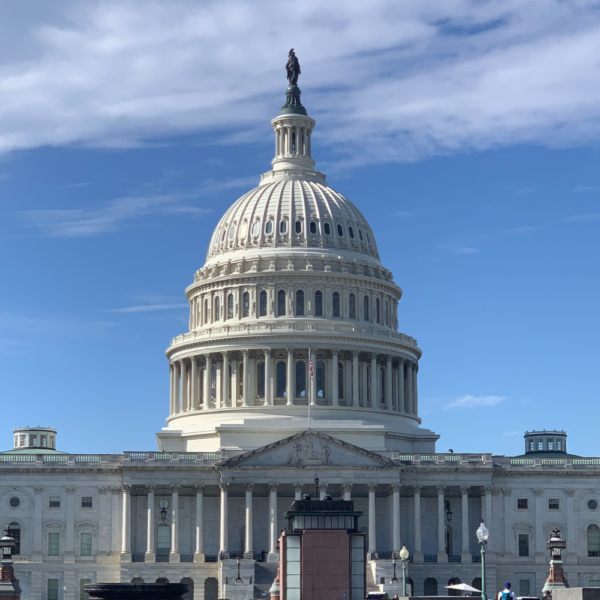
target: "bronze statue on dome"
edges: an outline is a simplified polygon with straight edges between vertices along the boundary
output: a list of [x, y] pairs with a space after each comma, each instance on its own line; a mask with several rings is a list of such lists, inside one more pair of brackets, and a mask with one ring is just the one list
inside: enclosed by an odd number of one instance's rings
[[298, 59], [295, 54], [293, 47], [289, 52], [288, 59], [286, 66], [287, 78], [290, 85], [297, 85], [298, 78], [301, 73], [300, 67]]

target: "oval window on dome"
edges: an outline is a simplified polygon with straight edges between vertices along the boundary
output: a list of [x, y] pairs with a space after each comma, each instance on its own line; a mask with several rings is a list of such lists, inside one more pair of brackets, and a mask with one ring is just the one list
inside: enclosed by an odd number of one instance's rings
[[370, 240], [368, 232], [365, 232], [366, 238], [368, 243], [370, 243]]
[[358, 229], [359, 237], [362, 242], [363, 240], [363, 234], [361, 229]]
[[273, 229], [273, 225], [272, 221], [267, 221], [267, 222], [265, 226], [265, 234], [269, 235], [270, 234], [271, 234]]
[[354, 237], [354, 231], [352, 227], [350, 225], [349, 230], [349, 234], [351, 239], [354, 239], [355, 235]]
[[323, 227], [324, 227], [324, 232], [326, 235], [330, 235], [331, 233], [331, 231], [329, 223], [325, 223]]
[[253, 224], [252, 229], [252, 234], [253, 236], [257, 236], [259, 233], [260, 227], [260, 223], [261, 222], [257, 221]]
[[248, 229], [248, 225], [247, 223], [243, 223], [240, 228], [239, 235], [239, 236], [241, 239], [245, 239], [247, 235]]
[[302, 232], [302, 225], [301, 221], [296, 221], [295, 224], [295, 231], [298, 235], [299, 234]]
[[232, 226], [229, 231], [229, 240], [233, 240], [233, 239], [235, 235], [235, 228], [236, 227]]
[[281, 221], [280, 224], [279, 230], [281, 234], [285, 234], [287, 231], [287, 223], [284, 219], [284, 221]]
[[310, 225], [310, 233], [312, 234], [316, 234], [317, 230], [316, 224], [315, 222], [311, 222]]
[[337, 226], [337, 232], [339, 237], [343, 237], [343, 229], [341, 225], [339, 223]]

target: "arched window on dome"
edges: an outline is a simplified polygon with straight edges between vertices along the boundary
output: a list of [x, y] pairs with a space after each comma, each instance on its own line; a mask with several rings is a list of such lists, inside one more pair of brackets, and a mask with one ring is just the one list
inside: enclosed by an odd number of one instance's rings
[[264, 290], [260, 292], [259, 299], [259, 317], [266, 317], [267, 315], [267, 292]]
[[296, 293], [296, 316], [305, 316], [305, 303], [304, 298], [305, 300], [304, 291], [299, 289]]
[[344, 233], [342, 225], [338, 224], [337, 227], [337, 232], [339, 237], [343, 237]]
[[227, 318], [229, 319], [233, 319], [234, 317], [234, 299], [233, 294], [229, 294], [227, 302], [228, 302], [227, 314]]
[[269, 220], [269, 221], [266, 222], [265, 227], [265, 234], [268, 235], [272, 234], [273, 228], [273, 222]]
[[296, 385], [295, 398], [306, 398], [306, 363], [302, 360], [297, 360], [295, 367], [295, 381]]
[[257, 365], [257, 388], [256, 392], [258, 398], [265, 398], [265, 365], [264, 361], [260, 361]]
[[364, 241], [362, 230], [359, 228], [358, 230], [360, 241]]
[[348, 229], [349, 231], [349, 235], [351, 239], [355, 239], [353, 238], [355, 237], [353, 228], [350, 225]]
[[314, 221], [310, 223], [310, 233], [312, 234], [316, 234], [317, 232], [317, 227], [315, 222]]
[[324, 223], [323, 228], [325, 235], [329, 236], [331, 233], [331, 228], [329, 223]]
[[276, 369], [276, 397], [281, 398], [286, 398], [286, 388], [287, 384], [286, 377], [286, 365], [285, 361], [281, 360], [277, 362]]
[[317, 398], [325, 398], [325, 384], [326, 386], [325, 377], [325, 363], [322, 361], [317, 361], [316, 366], [316, 392]]
[[287, 232], [287, 221], [283, 220], [280, 222], [279, 229], [280, 234], [286, 234]]
[[349, 318], [352, 319], [356, 319], [356, 298], [354, 293], [350, 293], [349, 296]]
[[220, 298], [218, 295], [215, 299], [214, 319], [216, 321], [220, 320]]
[[366, 294], [363, 299], [363, 317], [365, 321], [370, 321], [369, 308], [369, 298]]
[[332, 304], [333, 308], [333, 317], [335, 317], [339, 318], [340, 316], [340, 296], [338, 292], [334, 292], [333, 295], [332, 300], [333, 300]]
[[600, 557], [600, 529], [596, 524], [591, 524], [587, 529], [587, 543], [588, 557]]
[[337, 377], [338, 375], [338, 397], [340, 398], [344, 398], [344, 366], [342, 362], [338, 362]]
[[295, 231], [298, 235], [299, 234], [302, 232], [302, 222], [300, 221], [296, 221], [295, 224]]
[[277, 306], [277, 316], [279, 317], [286, 316], [286, 292], [283, 290], [279, 290], [277, 298], [278, 299]]
[[246, 318], [250, 316], [250, 309], [249, 294], [248, 292], [244, 292], [242, 297], [243, 317], [244, 318]]
[[378, 298], [376, 298], [376, 304], [375, 302], [376, 312], [376, 320], [377, 324], [380, 324], [381, 323], [380, 314], [380, 299]]
[[323, 315], [323, 295], [321, 291], [318, 289], [315, 293], [315, 301], [314, 312], [315, 316], [320, 317], [324, 316]]
[[255, 221], [252, 226], [252, 228], [251, 232], [252, 236], [256, 236], [259, 235], [260, 229], [260, 221]]

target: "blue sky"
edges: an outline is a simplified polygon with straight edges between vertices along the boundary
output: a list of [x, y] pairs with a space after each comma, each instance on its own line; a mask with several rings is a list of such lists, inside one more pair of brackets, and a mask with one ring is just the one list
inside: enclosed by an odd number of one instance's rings
[[418, 377], [423, 424], [442, 435], [437, 449], [520, 454], [525, 429], [566, 428], [572, 453], [599, 456], [594, 437], [600, 375], [598, 300], [600, 234], [600, 3], [590, 1], [434, 0], [322, 2], [69, 2], [22, 1], [0, 7], [0, 397], [4, 411], [3, 447], [10, 448], [12, 426], [49, 424], [59, 428], [59, 447], [74, 453], [153, 449], [168, 410], [168, 370], [164, 352], [171, 338], [188, 329], [184, 289], [203, 262], [210, 233], [225, 209], [269, 169], [274, 145], [269, 122], [284, 101], [286, 52], [294, 45], [301, 63], [303, 102], [317, 122], [312, 152], [330, 184], [355, 202], [372, 224], [383, 261], [404, 291], [399, 314], [400, 330], [416, 337], [424, 352]]

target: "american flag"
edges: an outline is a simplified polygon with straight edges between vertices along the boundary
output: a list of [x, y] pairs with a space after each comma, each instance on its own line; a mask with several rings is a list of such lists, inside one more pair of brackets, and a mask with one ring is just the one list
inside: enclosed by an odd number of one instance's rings
[[313, 369], [312, 356], [309, 360], [309, 372], [310, 380], [311, 382], [314, 378], [313, 373]]

